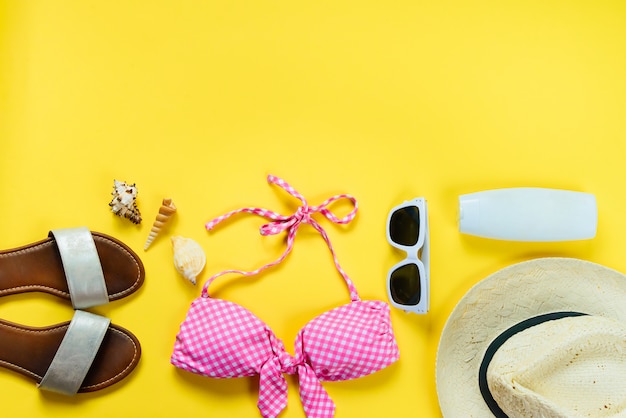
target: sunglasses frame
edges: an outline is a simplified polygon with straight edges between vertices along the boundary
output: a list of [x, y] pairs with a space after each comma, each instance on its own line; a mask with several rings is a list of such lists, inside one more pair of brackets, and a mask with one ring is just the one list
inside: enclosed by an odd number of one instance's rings
[[[425, 198], [419, 197], [399, 205], [391, 209], [388, 215], [386, 227], [386, 233], [387, 239], [390, 245], [406, 253], [407, 257], [392, 267], [388, 272], [386, 285], [389, 300], [391, 305], [406, 312], [410, 312], [418, 314], [427, 314], [430, 304], [430, 242], [428, 222], [427, 205]], [[405, 305], [398, 303], [393, 299], [391, 291], [391, 279], [393, 272], [406, 265], [415, 264], [419, 271], [420, 289], [420, 300], [418, 304], [414, 305]], [[418, 234], [418, 238], [416, 244], [409, 246], [399, 244], [392, 240], [390, 230], [392, 217], [395, 212], [408, 207], [417, 207], [419, 214], [419, 220], [420, 224]]]

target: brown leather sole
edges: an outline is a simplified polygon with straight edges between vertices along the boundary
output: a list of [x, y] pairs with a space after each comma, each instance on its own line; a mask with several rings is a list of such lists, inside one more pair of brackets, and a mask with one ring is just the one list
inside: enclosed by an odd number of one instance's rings
[[[61, 343], [70, 322], [66, 322], [48, 327], [29, 327], [0, 319], [0, 365], [30, 378], [36, 382], [40, 383]], [[90, 392], [106, 388], [125, 378], [138, 364], [141, 353], [139, 341], [131, 332], [117, 325], [110, 324], [96, 357], [78, 393]]]
[[[0, 251], [0, 296], [27, 292], [38, 291], [55, 295], [70, 300], [70, 295], [58, 249], [54, 238], [47, 238], [41, 241], [13, 249]], [[93, 231], [92, 234], [102, 267], [110, 302], [132, 294], [142, 285], [145, 277], [144, 267], [137, 254], [126, 245], [113, 237]]]

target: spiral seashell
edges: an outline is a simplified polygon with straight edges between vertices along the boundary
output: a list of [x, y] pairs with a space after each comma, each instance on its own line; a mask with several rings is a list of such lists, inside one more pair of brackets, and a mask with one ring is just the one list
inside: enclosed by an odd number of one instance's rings
[[176, 211], [176, 207], [170, 198], [164, 199], [154, 222], [151, 228], [151, 230], [144, 246], [144, 251], [148, 249], [165, 224], [169, 219]]
[[193, 284], [196, 285], [196, 278], [202, 271], [206, 263], [206, 256], [201, 246], [192, 239], [179, 236], [173, 236], [171, 239], [174, 255], [173, 259], [176, 270], [185, 278]]

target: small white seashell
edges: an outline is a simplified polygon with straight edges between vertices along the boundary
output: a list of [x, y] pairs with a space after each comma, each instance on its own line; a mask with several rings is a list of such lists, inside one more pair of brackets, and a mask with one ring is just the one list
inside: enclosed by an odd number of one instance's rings
[[195, 285], [196, 283], [196, 278], [203, 269], [206, 263], [206, 256], [201, 246], [192, 239], [179, 236], [173, 236], [171, 240], [173, 247], [174, 255], [173, 259], [176, 270], [185, 278]]
[[113, 193], [112, 191], [113, 198], [109, 205], [111, 208], [112, 212], [118, 216], [129, 219], [132, 223], [139, 224], [141, 221], [141, 216], [136, 204], [137, 190], [135, 184], [128, 184], [122, 181], [114, 180]]
[[172, 201], [172, 199], [166, 198], [168, 199], [163, 199], [162, 204], [157, 215], [145, 244], [144, 247], [144, 251], [147, 250], [153, 241], [160, 232], [165, 224], [169, 219], [176, 211], [176, 207]]

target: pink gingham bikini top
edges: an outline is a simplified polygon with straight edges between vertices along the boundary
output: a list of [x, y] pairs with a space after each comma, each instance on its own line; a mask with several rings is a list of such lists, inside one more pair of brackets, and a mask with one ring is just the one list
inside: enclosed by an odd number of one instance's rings
[[[319, 381], [338, 381], [352, 379], [367, 375], [387, 367], [398, 359], [399, 352], [391, 324], [389, 306], [385, 301], [360, 300], [353, 283], [340, 266], [326, 232], [310, 214], [320, 213], [333, 222], [343, 224], [350, 222], [357, 213], [357, 201], [349, 195], [338, 195], [327, 200], [319, 206], [309, 207], [304, 198], [283, 180], [269, 175], [268, 182], [279, 186], [304, 203], [293, 216], [284, 216], [265, 209], [249, 208], [235, 210], [206, 224], [208, 230], [236, 213], [245, 212], [269, 218], [273, 221], [261, 227], [261, 235], [275, 234], [287, 230], [287, 249], [279, 259], [252, 272], [230, 270], [213, 275], [204, 285], [201, 296], [194, 300], [177, 335], [171, 362], [176, 367], [205, 376], [217, 378], [229, 378], [260, 375], [258, 405], [262, 417], [275, 417], [287, 406], [287, 383], [282, 373], [298, 375], [300, 396], [307, 418], [334, 417], [335, 405]], [[350, 290], [351, 302], [321, 314], [305, 325], [297, 334], [293, 356], [286, 351], [283, 343], [265, 323], [245, 308], [233, 302], [209, 297], [207, 288], [215, 278], [228, 273], [252, 275], [281, 262], [291, 252], [297, 229], [303, 223], [308, 223], [320, 232], [330, 249], [336, 266]], [[339, 220], [326, 206], [339, 199], [349, 199], [355, 208], [348, 215]]]

